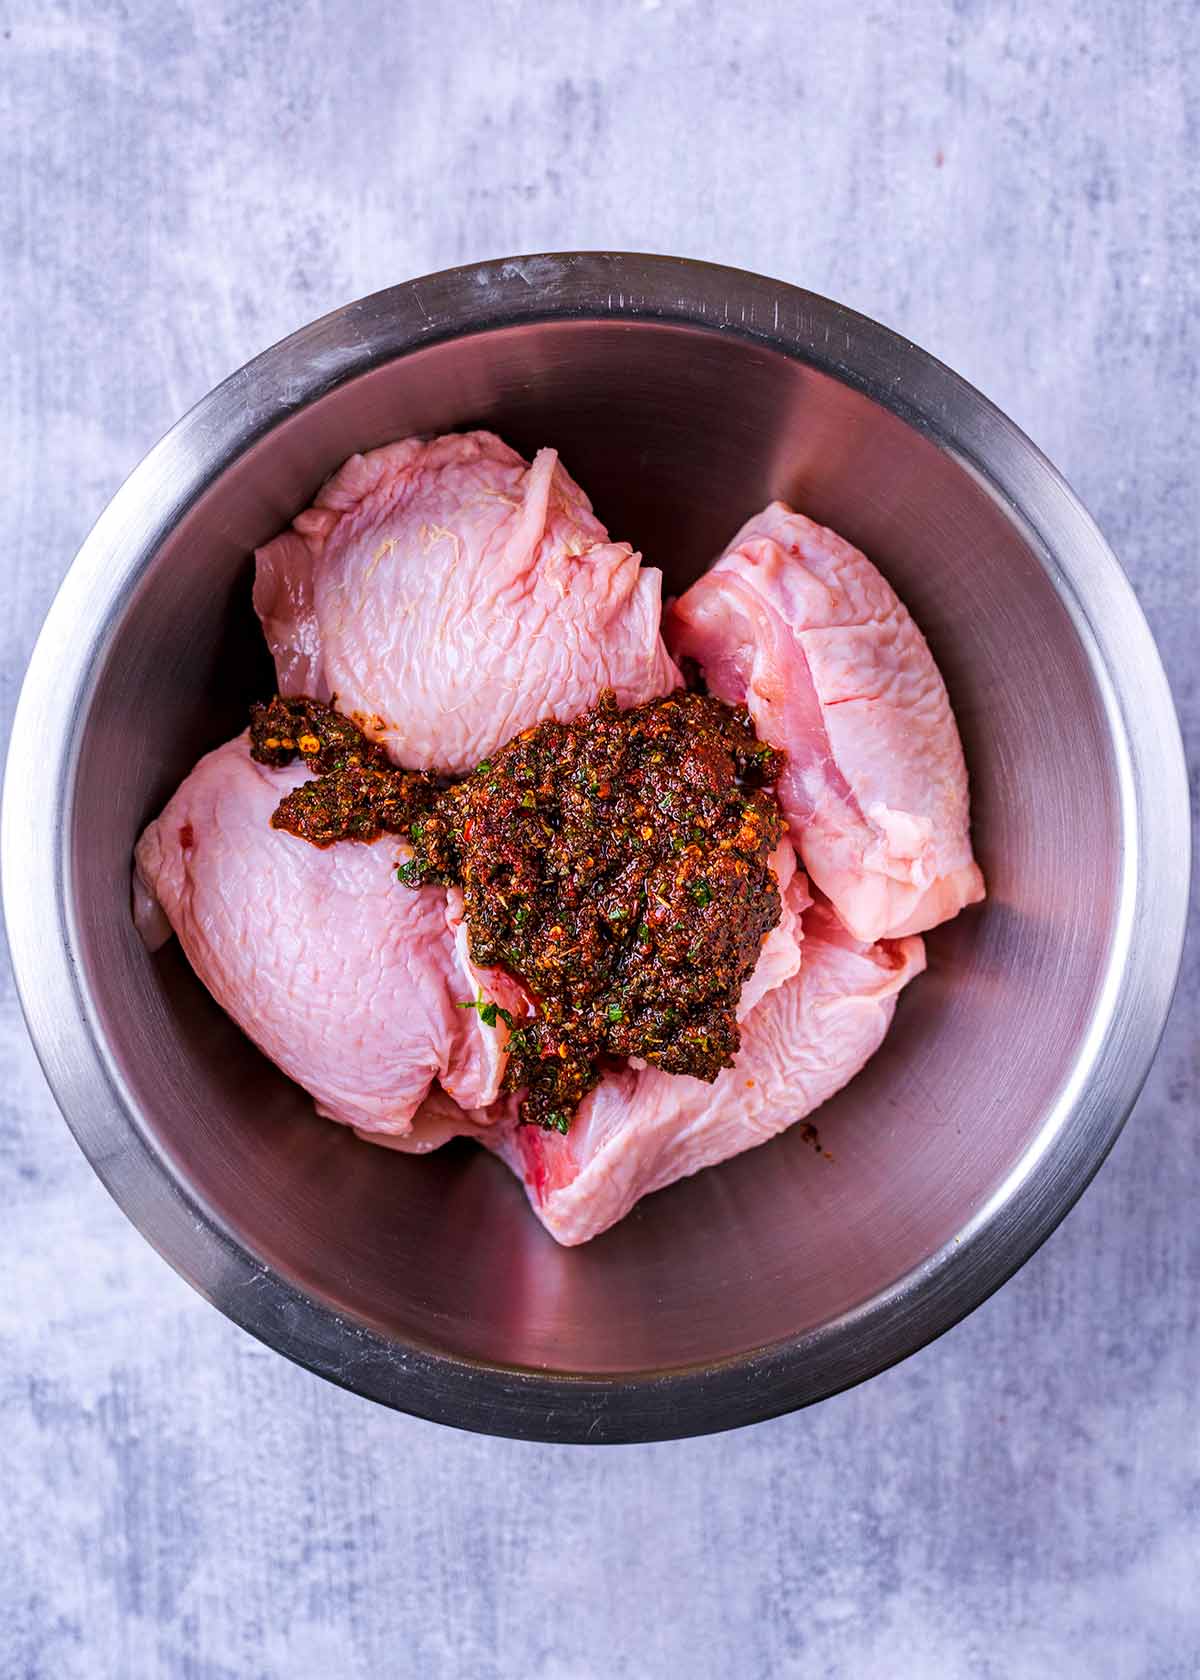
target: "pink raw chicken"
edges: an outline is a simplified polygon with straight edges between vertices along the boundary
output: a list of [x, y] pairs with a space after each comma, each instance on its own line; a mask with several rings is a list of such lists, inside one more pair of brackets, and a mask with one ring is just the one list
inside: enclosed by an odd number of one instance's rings
[[[800, 910], [809, 902], [800, 879], [795, 890], [787, 891], [796, 876], [795, 853], [784, 839], [773, 853], [769, 863], [777, 879], [782, 900], [780, 921], [764, 939], [755, 968], [743, 986], [736, 1011], [739, 1023], [743, 1021], [760, 999], [799, 971], [802, 959]], [[486, 1113], [447, 1099], [443, 1091], [434, 1090], [416, 1117], [411, 1130], [394, 1138], [379, 1138], [360, 1133], [366, 1141], [383, 1142], [406, 1153], [427, 1153], [458, 1135], [478, 1136], [480, 1126], [491, 1126], [499, 1115], [514, 1117], [520, 1104], [507, 1102]], [[457, 937], [465, 942], [465, 927], [461, 922], [462, 894], [451, 891], [451, 918], [457, 917]], [[524, 1012], [520, 995], [508, 1004], [510, 1014]], [[487, 977], [495, 985], [504, 977], [493, 973]], [[632, 1064], [639, 1069], [647, 1065], [636, 1058]]]
[[789, 907], [803, 922], [803, 961], [800, 969], [762, 996], [743, 1023], [743, 1043], [735, 1064], [711, 1084], [653, 1069], [624, 1069], [610, 1076], [583, 1102], [567, 1137], [517, 1125], [515, 1099], [468, 1117], [435, 1088], [415, 1120], [412, 1137], [399, 1141], [400, 1148], [432, 1149], [456, 1135], [473, 1135], [500, 1155], [523, 1182], [532, 1208], [551, 1235], [566, 1247], [584, 1243], [619, 1221], [642, 1196], [765, 1141], [805, 1117], [847, 1083], [877, 1049], [890, 1025], [899, 991], [926, 966], [923, 941], [915, 936], [868, 946], [854, 938], [825, 904], [808, 904], [803, 876], [797, 876], [787, 894]]
[[696, 659], [713, 694], [731, 703], [746, 702], [761, 737], [789, 755], [777, 794], [812, 883], [828, 896], [848, 929], [864, 942], [925, 931], [982, 897], [985, 886], [970, 849], [967, 777], [959, 737], [942, 679], [921, 632], [886, 581], [861, 551], [777, 501], [745, 525], [713, 568], [678, 600], [667, 615], [666, 636], [673, 655]]
[[330, 698], [385, 744], [394, 761], [409, 767], [463, 773], [526, 727], [544, 718], [570, 721], [610, 686], [624, 708], [669, 692], [679, 680], [660, 638], [660, 577], [625, 543], [613, 543], [552, 449], [541, 450], [531, 466], [490, 432], [401, 441], [349, 459], [287, 531], [258, 552], [254, 600], [275, 661], [280, 692]]
[[313, 1095], [321, 1114], [368, 1132], [404, 1135], [435, 1076], [466, 1107], [480, 1107], [496, 1097], [505, 1059], [506, 1029], [486, 1027], [466, 1004], [483, 992], [511, 1010], [522, 1008], [512, 983], [493, 971], [479, 972], [468, 963], [459, 894], [451, 904], [441, 889], [404, 890], [394, 879], [401, 842], [347, 843], [322, 850], [269, 825], [277, 801], [308, 775], [302, 765], [278, 772], [255, 763], [244, 734], [201, 759], [135, 849], [140, 923], [148, 930], [153, 901], [165, 912], [193, 968], [216, 999], [265, 1054]]

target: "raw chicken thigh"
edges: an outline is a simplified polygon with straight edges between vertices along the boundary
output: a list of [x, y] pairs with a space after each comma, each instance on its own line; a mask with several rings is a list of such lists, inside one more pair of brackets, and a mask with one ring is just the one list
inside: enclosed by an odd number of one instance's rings
[[[672, 654], [697, 660], [714, 697], [747, 706], [761, 739], [788, 754], [776, 791], [790, 829], [770, 859], [784, 907], [738, 1000], [742, 1042], [734, 1064], [709, 1084], [632, 1060], [586, 1095], [565, 1134], [520, 1124], [520, 1095], [499, 1096], [508, 1054], [506, 1016], [524, 1018], [529, 997], [513, 977], [472, 964], [461, 889], [401, 887], [395, 865], [412, 850], [395, 836], [319, 847], [270, 825], [278, 801], [309, 776], [302, 763], [280, 771], [255, 762], [244, 734], [202, 759], [136, 846], [136, 886], [144, 932], [163, 913], [207, 989], [271, 1060], [313, 1095], [319, 1112], [388, 1147], [419, 1153], [466, 1134], [500, 1154], [521, 1180], [538, 1219], [562, 1245], [581, 1244], [619, 1221], [642, 1196], [781, 1133], [846, 1084], [882, 1042], [902, 987], [925, 967], [921, 932], [984, 895], [969, 843], [967, 776], [947, 693], [923, 637], [885, 580], [851, 544], [776, 502], [746, 524], [713, 568], [672, 607], [666, 629]], [[660, 574], [607, 534], [552, 449], [528, 463], [489, 432], [402, 441], [348, 460], [289, 530], [258, 552], [255, 600], [284, 694], [334, 702], [403, 767], [464, 774], [534, 722], [578, 718], [610, 687], [624, 709], [668, 693], [682, 680], [660, 635]]]
[[806, 869], [853, 935], [865, 941], [925, 931], [984, 896], [983, 880], [970, 848], [967, 777], [959, 737], [942, 679], [922, 634], [883, 577], [861, 551], [777, 501], [746, 523], [713, 568], [678, 600], [667, 615], [666, 636], [674, 657], [696, 659], [717, 698], [747, 705], [761, 738], [788, 753], [788, 767], [775, 790]]
[[460, 910], [441, 889], [402, 890], [394, 877], [400, 841], [339, 845], [322, 850], [269, 825], [278, 800], [307, 776], [303, 766], [273, 771], [253, 761], [244, 734], [201, 759], [135, 849], [139, 884], [165, 913], [195, 971], [216, 999], [263, 1052], [314, 1096], [319, 1113], [371, 1133], [404, 1134], [435, 1076], [466, 1107], [479, 1107], [495, 1098], [503, 1070], [506, 1029], [485, 1027], [474, 1009], [457, 1007], [483, 994], [519, 1008], [510, 980], [470, 966]]
[[399, 1140], [399, 1148], [430, 1149], [456, 1135], [472, 1135], [502, 1157], [524, 1184], [532, 1209], [555, 1240], [568, 1247], [586, 1242], [617, 1222], [645, 1195], [765, 1141], [799, 1121], [843, 1087], [878, 1048], [890, 1024], [899, 991], [926, 966], [923, 941], [915, 936], [869, 945], [855, 939], [825, 904], [808, 904], [803, 877], [798, 875], [787, 896], [788, 906], [803, 919], [803, 961], [799, 971], [770, 990], [744, 1019], [742, 1047], [735, 1064], [711, 1084], [649, 1068], [614, 1072], [583, 1102], [566, 1137], [517, 1124], [514, 1100], [465, 1116], [436, 1089], [416, 1118], [412, 1140]]
[[660, 639], [660, 577], [625, 543], [613, 543], [552, 449], [541, 449], [531, 466], [490, 432], [401, 441], [349, 459], [287, 531], [258, 552], [254, 601], [276, 663], [280, 692], [331, 698], [405, 767], [463, 773], [530, 724], [548, 718], [566, 722], [587, 709], [607, 686], [625, 708], [671, 691], [679, 679]]

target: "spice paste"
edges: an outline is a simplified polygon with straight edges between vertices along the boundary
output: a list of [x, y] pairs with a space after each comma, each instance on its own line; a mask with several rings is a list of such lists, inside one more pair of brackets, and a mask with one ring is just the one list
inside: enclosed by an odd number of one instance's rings
[[[524, 1090], [523, 1120], [565, 1132], [581, 1099], [600, 1080], [605, 1058], [638, 1057], [665, 1070], [711, 1081], [732, 1062], [741, 1040], [735, 1014], [740, 992], [782, 910], [769, 859], [783, 828], [771, 787], [783, 764], [782, 755], [757, 741], [746, 709], [681, 689], [670, 696], [621, 713], [611, 693], [572, 724], [545, 722], [521, 733], [454, 786], [440, 788], [428, 775], [395, 769], [349, 720], [311, 700], [279, 699], [253, 709], [253, 756], [277, 765], [300, 755], [318, 775], [283, 799], [271, 822], [320, 845], [387, 832], [409, 835], [414, 855], [397, 870], [403, 885], [461, 885], [473, 963], [509, 970], [529, 995], [531, 1015], [511, 1025], [505, 1089]], [[480, 1014], [492, 1026], [503, 1012], [480, 1000]]]
[[285, 796], [271, 818], [272, 824], [322, 848], [344, 838], [370, 842], [383, 833], [406, 834], [413, 816], [428, 807], [441, 784], [424, 773], [395, 769], [381, 746], [369, 740], [353, 722], [325, 704], [308, 698], [277, 696], [269, 702], [251, 706], [251, 756], [259, 762], [279, 769], [300, 756], [315, 775]]

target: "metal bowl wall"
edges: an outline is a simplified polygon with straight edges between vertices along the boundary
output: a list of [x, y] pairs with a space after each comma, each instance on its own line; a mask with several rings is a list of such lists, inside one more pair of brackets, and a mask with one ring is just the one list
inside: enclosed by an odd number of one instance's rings
[[[1052, 468], [1014, 426], [945, 367], [894, 334], [824, 299], [756, 276], [673, 259], [586, 253], [496, 262], [407, 283], [334, 313], [273, 348], [212, 393], [138, 467], [101, 518], [70, 571], [34, 654], [14, 729], [4, 813], [5, 900], [16, 971], [36, 1045], [65, 1115], [104, 1182], [150, 1241], [228, 1316], [289, 1356], [373, 1399], [467, 1428], [553, 1440], [631, 1440], [721, 1430], [819, 1399], [910, 1353], [977, 1304], [1053, 1229], [1103, 1159], [1138, 1091], [1162, 1028], [1177, 967], [1187, 883], [1188, 807], [1176, 724], [1157, 654], [1130, 590], [1103, 539]], [[630, 539], [681, 590], [749, 513], [779, 495], [842, 532], [876, 559], [926, 632], [950, 688], [971, 769], [976, 845], [990, 899], [929, 937], [930, 971], [904, 996], [885, 1048], [819, 1118], [826, 1160], [793, 1133], [650, 1198], [616, 1229], [578, 1251], [557, 1249], [498, 1162], [463, 1144], [419, 1160], [372, 1149], [314, 1115], [308, 1098], [257, 1055], [192, 976], [174, 943], [150, 957], [129, 922], [129, 858], [136, 835], [201, 753], [243, 726], [245, 703], [272, 681], [249, 601], [250, 551], [288, 522], [344, 457], [407, 433], [490, 426], [523, 451], [554, 443], [615, 535]]]

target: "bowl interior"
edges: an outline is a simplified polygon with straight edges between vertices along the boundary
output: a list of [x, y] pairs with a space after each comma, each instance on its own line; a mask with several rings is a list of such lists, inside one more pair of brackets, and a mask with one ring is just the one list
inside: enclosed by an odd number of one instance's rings
[[[403, 1343], [509, 1366], [610, 1374], [678, 1369], [803, 1335], [892, 1286], [957, 1236], [1045, 1131], [1051, 1103], [1071, 1078], [1094, 1013], [1112, 939], [1122, 845], [1117, 773], [1103, 701], [1074, 624], [1019, 522], [968, 465], [852, 386], [770, 349], [714, 330], [634, 321], [563, 320], [477, 332], [384, 363], [282, 419], [189, 510], [142, 576], [103, 654], [87, 704], [67, 840], [79, 955], [109, 1053], [171, 1170], [241, 1244], [318, 1301]], [[746, 515], [780, 495], [859, 544], [883, 568], [927, 635], [949, 684], [971, 769], [976, 848], [990, 887], [989, 901], [929, 938], [930, 971], [907, 992], [881, 1054], [817, 1117], [825, 1158], [794, 1132], [646, 1200], [622, 1225], [579, 1251], [560, 1251], [528, 1214], [520, 1188], [496, 1161], [464, 1144], [418, 1160], [371, 1148], [313, 1114], [309, 1099], [258, 1056], [193, 978], [175, 944], [149, 957], [129, 923], [128, 862], [136, 836], [201, 753], [244, 726], [246, 702], [272, 685], [249, 599], [250, 550], [283, 527], [345, 456], [403, 434], [488, 425], [525, 452], [554, 443], [614, 534], [636, 543], [676, 592], [697, 575]]]

